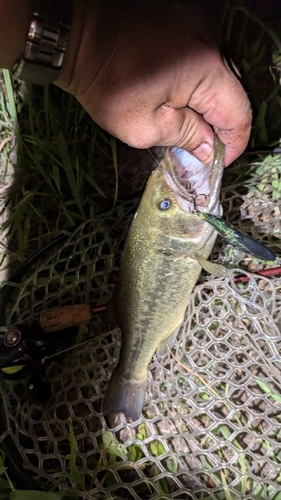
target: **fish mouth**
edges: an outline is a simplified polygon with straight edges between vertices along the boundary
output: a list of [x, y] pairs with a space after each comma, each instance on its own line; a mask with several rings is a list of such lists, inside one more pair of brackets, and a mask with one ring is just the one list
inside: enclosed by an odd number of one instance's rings
[[211, 190], [210, 183], [211, 166], [204, 164], [185, 150], [175, 147], [171, 148], [168, 148], [167, 153], [168, 160], [165, 166], [167, 172], [170, 178], [168, 182], [173, 190], [183, 198], [194, 205], [204, 207], [208, 206], [210, 191]]

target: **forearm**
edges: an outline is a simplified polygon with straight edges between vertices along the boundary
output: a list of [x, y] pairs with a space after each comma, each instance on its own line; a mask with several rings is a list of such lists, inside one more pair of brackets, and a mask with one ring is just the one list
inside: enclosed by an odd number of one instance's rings
[[25, 45], [26, 43], [28, 30], [32, 14], [32, 0], [0, 0], [0, 68], [6, 68], [11, 69], [15, 63], [20, 57], [24, 51]]
[[111, 55], [114, 49], [114, 43], [119, 24], [120, 8], [121, 1], [117, 0], [92, 0], [74, 0], [73, 5], [73, 12], [72, 25], [62, 67], [62, 71], [54, 83], [77, 97], [87, 89], [92, 84], [93, 76], [98, 75], [105, 63]]
[[[32, 17], [32, 0], [0, 0], [0, 68], [12, 69], [16, 62], [20, 59], [24, 52], [26, 45], [30, 24]], [[61, 86], [67, 88], [72, 78], [76, 59], [78, 54], [80, 43], [83, 36], [89, 28], [93, 33], [94, 27], [94, 21], [99, 18], [99, 10], [104, 11], [100, 6], [101, 2], [97, 0], [73, 0], [73, 13], [70, 33], [65, 54], [61, 73], [57, 79], [56, 84]]]

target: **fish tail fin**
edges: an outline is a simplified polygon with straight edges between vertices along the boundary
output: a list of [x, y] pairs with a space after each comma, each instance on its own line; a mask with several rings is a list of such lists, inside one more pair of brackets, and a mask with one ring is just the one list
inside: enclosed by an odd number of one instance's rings
[[147, 379], [135, 381], [129, 380], [119, 374], [117, 368], [113, 373], [104, 399], [103, 408], [104, 413], [115, 415], [123, 413], [127, 419], [134, 421], [140, 417], [145, 397], [145, 393], [147, 384]]

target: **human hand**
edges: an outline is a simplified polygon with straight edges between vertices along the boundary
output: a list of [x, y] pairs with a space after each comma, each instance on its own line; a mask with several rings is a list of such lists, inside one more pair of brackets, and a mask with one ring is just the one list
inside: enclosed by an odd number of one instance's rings
[[226, 145], [226, 165], [230, 164], [244, 151], [249, 138], [251, 126], [251, 108], [246, 94], [238, 80], [226, 64], [219, 50], [205, 29], [197, 13], [180, 5], [169, 7], [148, 2], [135, 2], [124, 0], [120, 2], [95, 2], [91, 1], [76, 2], [72, 32], [61, 75], [55, 83], [74, 95], [97, 123], [103, 128], [134, 148], [147, 148], [153, 146], [177, 146], [187, 150], [207, 164], [213, 160], [213, 130]]

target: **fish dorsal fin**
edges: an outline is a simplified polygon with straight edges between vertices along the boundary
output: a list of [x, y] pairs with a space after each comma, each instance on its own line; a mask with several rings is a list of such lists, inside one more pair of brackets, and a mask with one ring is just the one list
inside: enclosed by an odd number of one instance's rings
[[194, 255], [194, 257], [205, 271], [211, 274], [216, 277], [233, 277], [233, 272], [222, 265], [207, 260], [201, 256], [197, 255]]

